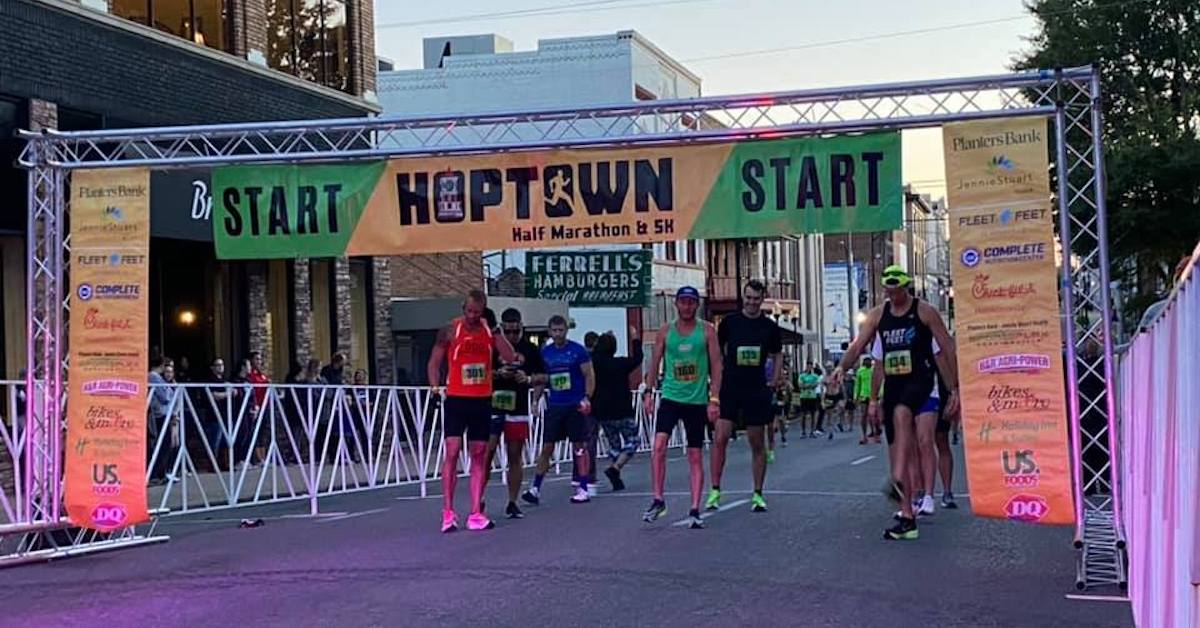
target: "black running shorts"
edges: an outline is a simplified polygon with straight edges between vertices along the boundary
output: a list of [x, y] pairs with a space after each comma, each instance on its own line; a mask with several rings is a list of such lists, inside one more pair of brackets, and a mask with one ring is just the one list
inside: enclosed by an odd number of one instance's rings
[[545, 410], [543, 443], [554, 443], [567, 438], [573, 443], [588, 442], [590, 435], [590, 425], [586, 418], [579, 410], [577, 406], [548, 406]]
[[681, 419], [684, 425], [688, 448], [700, 448], [704, 446], [705, 427], [707, 423], [707, 406], [698, 404], [685, 404], [663, 399], [660, 403], [657, 411], [655, 428], [656, 433], [671, 434]]
[[444, 437], [462, 437], [465, 431], [468, 441], [482, 441], [486, 442], [489, 438], [492, 408], [491, 407], [491, 397], [457, 397], [447, 396], [445, 400], [443, 409], [444, 421]]
[[720, 396], [720, 417], [745, 426], [763, 426], [773, 421], [775, 410], [772, 405], [773, 395], [770, 389], [764, 386], [759, 389], [743, 390], [737, 390], [727, 386], [723, 386]]

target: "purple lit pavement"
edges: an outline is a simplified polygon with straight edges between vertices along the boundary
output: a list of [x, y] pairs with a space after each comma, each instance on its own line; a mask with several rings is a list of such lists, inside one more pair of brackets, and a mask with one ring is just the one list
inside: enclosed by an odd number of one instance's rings
[[[439, 534], [440, 498], [416, 499], [412, 489], [389, 489], [321, 501], [324, 518], [299, 517], [307, 503], [220, 511], [166, 520], [159, 529], [173, 538], [168, 543], [0, 571], [0, 626], [580, 626], [862, 626], [899, 627], [1133, 626], [1127, 602], [1072, 600], [1075, 559], [1070, 530], [974, 519], [965, 507], [923, 519], [918, 542], [884, 542], [880, 537], [893, 509], [877, 491], [885, 474], [883, 447], [858, 445], [856, 436], [839, 434], [835, 441], [794, 440], [768, 471], [768, 513], [750, 513], [748, 455], [744, 438], [734, 444], [724, 486], [728, 508], [709, 516], [705, 531], [672, 525], [687, 515], [686, 465], [676, 451], [668, 465], [668, 516], [652, 526], [639, 521], [649, 501], [647, 456], [640, 456], [626, 470], [627, 492], [611, 494], [606, 481], [592, 504], [570, 505], [565, 481], [547, 482], [541, 507], [527, 507], [524, 521], [498, 520], [494, 531]], [[503, 506], [503, 490], [493, 480], [489, 511], [496, 518]], [[265, 527], [237, 529], [240, 517], [263, 517]]]

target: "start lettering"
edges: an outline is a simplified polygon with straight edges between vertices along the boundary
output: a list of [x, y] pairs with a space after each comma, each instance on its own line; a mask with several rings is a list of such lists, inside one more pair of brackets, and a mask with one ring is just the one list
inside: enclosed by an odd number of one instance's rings
[[251, 186], [243, 188], [232, 187], [224, 189], [221, 195], [225, 214], [223, 225], [227, 235], [235, 237], [243, 235], [248, 229], [250, 236], [326, 235], [339, 233], [338, 209], [341, 202], [342, 183], [331, 183], [320, 186], [306, 185], [291, 188], [276, 185], [270, 188]]

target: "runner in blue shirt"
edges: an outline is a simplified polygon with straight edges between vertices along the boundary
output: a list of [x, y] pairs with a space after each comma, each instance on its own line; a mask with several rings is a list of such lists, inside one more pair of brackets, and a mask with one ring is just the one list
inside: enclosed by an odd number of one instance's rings
[[553, 316], [548, 324], [552, 342], [541, 349], [547, 375], [549, 393], [544, 422], [543, 447], [538, 457], [535, 477], [532, 486], [521, 496], [530, 504], [540, 503], [540, 490], [556, 444], [564, 438], [569, 437], [581, 484], [571, 499], [572, 503], [584, 503], [590, 501], [587, 489], [588, 468], [587, 443], [589, 432], [586, 417], [591, 411], [590, 398], [595, 390], [595, 377], [589, 353], [583, 345], [567, 339], [567, 322], [562, 316]]

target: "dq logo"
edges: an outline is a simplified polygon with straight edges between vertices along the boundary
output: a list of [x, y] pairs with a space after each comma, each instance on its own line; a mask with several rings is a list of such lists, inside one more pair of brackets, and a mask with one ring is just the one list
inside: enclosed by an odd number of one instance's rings
[[1049, 508], [1045, 499], [1039, 495], [1018, 494], [1009, 499], [1004, 508], [1006, 516], [1011, 519], [1027, 522], [1038, 522], [1049, 514]]
[[101, 503], [94, 508], [91, 513], [91, 517], [93, 521], [98, 527], [105, 528], [118, 528], [128, 517], [125, 507], [121, 504]]
[[1040, 470], [1034, 458], [1034, 450], [1023, 450], [1011, 451], [1005, 450], [1002, 454], [1002, 466], [1005, 474], [1004, 481], [1007, 488], [1033, 488], [1039, 484]]

